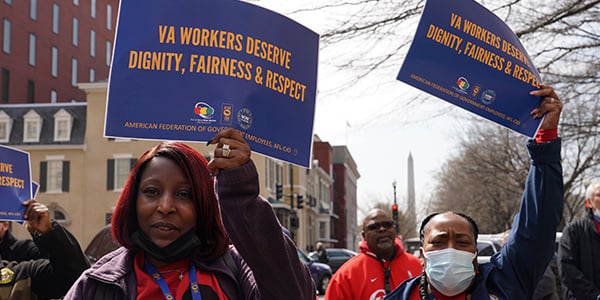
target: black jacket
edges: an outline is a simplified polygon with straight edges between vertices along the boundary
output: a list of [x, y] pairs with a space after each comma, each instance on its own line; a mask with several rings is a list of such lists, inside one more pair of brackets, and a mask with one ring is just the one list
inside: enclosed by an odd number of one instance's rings
[[590, 210], [588, 214], [585, 218], [568, 224], [563, 230], [558, 251], [558, 264], [560, 276], [562, 284], [563, 296], [565, 300], [575, 299], [582, 300], [596, 299], [600, 293], [600, 235], [596, 229], [591, 212]]
[[49, 259], [39, 259], [20, 262], [0, 260], [0, 299], [18, 300], [23, 299], [43, 299], [60, 298], [65, 295], [68, 290], [82, 272], [90, 266], [77, 241], [68, 231], [53, 220], [53, 229], [47, 234], [34, 236], [34, 241], [41, 251], [49, 255]]
[[13, 234], [8, 230], [6, 232], [1, 244], [0, 245], [0, 259], [8, 261], [19, 261], [17, 262], [46, 257], [45, 255], [43, 256], [34, 241], [30, 239], [19, 239], [15, 238]]

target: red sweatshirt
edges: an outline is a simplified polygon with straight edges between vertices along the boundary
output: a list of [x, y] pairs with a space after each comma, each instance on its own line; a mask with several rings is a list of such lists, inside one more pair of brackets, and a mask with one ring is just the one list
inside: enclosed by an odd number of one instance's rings
[[[364, 239], [360, 244], [360, 253], [342, 265], [333, 276], [326, 291], [325, 300], [333, 300], [342, 299], [346, 300], [359, 299], [381, 299], [385, 296], [384, 281], [384, 272], [381, 264], [374, 253], [369, 249]], [[421, 264], [419, 259], [413, 255], [405, 252], [400, 240], [396, 237], [395, 244], [396, 250], [396, 255], [391, 262], [391, 266], [390, 285], [392, 290], [405, 280], [420, 275], [422, 269]], [[390, 262], [385, 261], [385, 267], [387, 268]]]

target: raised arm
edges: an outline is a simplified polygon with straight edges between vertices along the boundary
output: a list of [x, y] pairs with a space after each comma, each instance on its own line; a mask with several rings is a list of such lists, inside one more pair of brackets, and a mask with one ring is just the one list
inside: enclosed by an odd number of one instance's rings
[[[296, 247], [292, 241], [284, 235], [282, 228], [269, 203], [259, 195], [259, 178], [254, 164], [250, 159], [250, 149], [248, 145], [236, 131], [229, 129], [216, 135], [212, 142], [216, 144], [215, 157], [209, 164], [209, 169], [214, 174], [218, 174], [217, 179], [216, 190], [219, 200], [224, 225], [233, 243], [241, 255], [252, 270], [262, 299], [305, 299], [314, 300], [316, 296], [316, 290], [307, 267], [299, 258]], [[228, 145], [229, 153], [222, 154], [224, 145]]]

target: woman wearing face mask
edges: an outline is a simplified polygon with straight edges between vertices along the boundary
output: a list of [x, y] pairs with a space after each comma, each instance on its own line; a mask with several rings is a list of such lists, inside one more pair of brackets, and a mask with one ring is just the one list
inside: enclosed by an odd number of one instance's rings
[[476, 223], [469, 217], [460, 213], [448, 212], [430, 215], [422, 222], [420, 232], [423, 270], [421, 276], [404, 282], [385, 299], [421, 300], [438, 299], [505, 299], [510, 300], [531, 299], [534, 290], [545, 269], [554, 254], [555, 233], [562, 216], [563, 200], [563, 189], [562, 168], [560, 162], [560, 140], [557, 136], [557, 128], [562, 105], [551, 86], [541, 85], [540, 89], [530, 93], [541, 98], [540, 106], [531, 112], [533, 118], [544, 117], [534, 140], [529, 140], [527, 144], [532, 162], [523, 195], [519, 213], [515, 216], [511, 233], [501, 251], [492, 257], [489, 263], [477, 264], [477, 242], [478, 229]]
[[185, 144], [177, 142], [163, 142], [144, 153], [133, 167], [114, 212], [111, 235], [123, 246], [104, 256], [81, 276], [64, 299], [279, 299], [316, 299], [316, 291], [308, 269], [298, 256], [294, 243], [285, 235], [269, 203], [259, 196], [259, 183], [257, 171], [250, 157], [250, 147], [235, 130], [228, 129], [216, 135], [212, 142], [216, 147], [213, 160], [208, 164], [201, 154]]

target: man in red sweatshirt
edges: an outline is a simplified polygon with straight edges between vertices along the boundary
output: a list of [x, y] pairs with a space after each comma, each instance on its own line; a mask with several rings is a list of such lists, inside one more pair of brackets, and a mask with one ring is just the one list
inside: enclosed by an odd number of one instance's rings
[[381, 299], [388, 293], [406, 279], [421, 275], [422, 266], [419, 259], [413, 255], [405, 252], [400, 240], [396, 235], [395, 225], [391, 217], [384, 211], [380, 209], [373, 209], [365, 217], [362, 224], [362, 233], [363, 239], [360, 244], [360, 253], [342, 265], [336, 272], [330, 282], [325, 295], [325, 300], [348, 299]]

